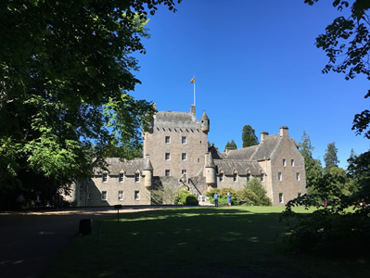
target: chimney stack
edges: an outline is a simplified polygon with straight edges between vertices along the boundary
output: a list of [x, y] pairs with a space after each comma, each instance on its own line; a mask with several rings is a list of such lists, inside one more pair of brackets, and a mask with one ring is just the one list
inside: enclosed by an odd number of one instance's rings
[[266, 139], [269, 134], [269, 133], [264, 131], [262, 132], [261, 133], [261, 142], [262, 142]]
[[280, 137], [289, 137], [289, 131], [287, 126], [281, 126], [280, 129]]

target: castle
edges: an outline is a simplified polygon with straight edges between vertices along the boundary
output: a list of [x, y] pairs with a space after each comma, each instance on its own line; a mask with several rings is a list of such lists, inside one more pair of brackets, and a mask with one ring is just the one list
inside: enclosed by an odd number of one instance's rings
[[132, 160], [121, 160], [117, 158], [107, 158], [107, 170], [95, 169], [94, 176], [89, 182], [76, 182], [72, 197], [79, 206], [136, 205], [169, 204], [173, 203], [173, 194], [180, 188], [186, 188], [196, 196], [200, 196], [212, 188], [232, 188], [236, 190], [243, 188], [252, 177], [259, 178], [273, 205], [284, 205], [288, 201], [306, 192], [306, 185], [304, 160], [298, 149], [296, 141], [289, 137], [288, 127], [280, 127], [280, 133], [271, 136], [266, 132], [262, 132], [260, 144], [240, 149], [231, 150], [221, 153], [214, 146], [208, 147], [208, 134], [210, 130], [210, 120], [205, 112], [198, 122], [195, 115], [195, 106], [191, 105], [190, 113], [165, 111], [156, 112], [148, 129], [143, 132], [143, 151], [144, 157]]

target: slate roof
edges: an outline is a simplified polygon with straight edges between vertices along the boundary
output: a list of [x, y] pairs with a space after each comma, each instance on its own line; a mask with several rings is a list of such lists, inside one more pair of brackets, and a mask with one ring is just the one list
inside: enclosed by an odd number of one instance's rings
[[[135, 175], [136, 171], [139, 170], [141, 174], [142, 172], [146, 167], [144, 166], [148, 166], [148, 164], [144, 158], [138, 158], [131, 160], [121, 160], [120, 158], [114, 157], [110, 157], [112, 158], [106, 158], [105, 162], [106, 161], [108, 165], [107, 170], [110, 175], [118, 175], [123, 172], [128, 176], [132, 176]], [[100, 168], [96, 168], [95, 170], [94, 168], [94, 174], [100, 174], [103, 172]]]
[[222, 172], [226, 175], [233, 175], [235, 170], [239, 176], [246, 175], [249, 173], [252, 175], [258, 175], [264, 172], [262, 168], [257, 161], [242, 160], [228, 159], [214, 159], [214, 162], [218, 170], [218, 173]]
[[283, 138], [279, 135], [281, 134], [276, 134], [266, 137], [261, 143], [257, 145], [244, 148], [235, 150], [231, 150], [225, 157], [225, 158], [230, 159], [237, 159], [256, 160], [260, 160], [269, 159], [271, 158], [274, 151], [277, 147], [282, 139]]
[[154, 126], [158, 128], [187, 128], [200, 129], [201, 127], [200, 123], [196, 121], [196, 118], [194, 114], [182, 112], [159, 111], [155, 114], [154, 119]]

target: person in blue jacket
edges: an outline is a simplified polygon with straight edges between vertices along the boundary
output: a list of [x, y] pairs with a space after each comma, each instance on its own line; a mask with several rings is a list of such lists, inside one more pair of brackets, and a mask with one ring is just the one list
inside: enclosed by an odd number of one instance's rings
[[228, 206], [231, 206], [231, 196], [229, 192], [227, 194], [227, 198]]
[[214, 195], [215, 207], [218, 207], [218, 195], [216, 192]]

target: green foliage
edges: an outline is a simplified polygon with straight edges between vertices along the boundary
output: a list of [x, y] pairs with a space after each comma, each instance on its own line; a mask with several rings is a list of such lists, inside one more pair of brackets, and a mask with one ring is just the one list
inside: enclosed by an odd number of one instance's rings
[[227, 197], [227, 193], [230, 193], [232, 200], [232, 204], [237, 204], [236, 193], [234, 189], [230, 188], [212, 188], [210, 191], [205, 194], [208, 198], [209, 197], [210, 202], [214, 204], [214, 194], [216, 193], [219, 195], [218, 200], [218, 204], [221, 206], [227, 205], [228, 204]]
[[187, 190], [183, 189], [182, 191], [181, 189], [175, 197], [175, 205], [193, 205], [191, 206], [197, 205], [199, 204], [198, 199], [192, 194]]
[[312, 152], [314, 148], [311, 143], [310, 137], [303, 131], [302, 141], [298, 145], [300, 153], [301, 153], [304, 159], [305, 165], [306, 181], [306, 185], [308, 194], [312, 194], [316, 192], [316, 188], [318, 187], [323, 175], [323, 171], [320, 160], [313, 158]]
[[251, 189], [245, 188], [237, 191], [236, 190], [235, 199], [235, 204], [238, 205], [257, 205], [258, 203], [258, 197]]
[[[369, 42], [370, 36], [370, 25], [369, 16], [370, 2], [366, 0], [354, 0], [350, 5], [349, 1], [345, 1], [333, 0], [333, 6], [340, 11], [348, 9], [349, 17], [340, 16], [334, 19], [333, 23], [327, 26], [324, 34], [319, 35], [316, 39], [316, 46], [324, 50], [329, 60], [323, 71], [324, 74], [332, 71], [345, 74], [345, 80], [354, 79], [359, 74], [364, 74], [369, 81], [370, 79], [369, 54], [370, 46]], [[369, 127], [370, 119], [370, 111], [367, 109], [362, 112], [355, 115], [352, 128], [358, 135], [363, 133], [366, 138], [370, 139], [370, 131]], [[305, 3], [312, 5], [319, 0], [305, 0]], [[367, 99], [370, 95], [370, 89], [365, 96]]]
[[225, 147], [224, 153], [226, 150], [227, 149], [237, 149], [237, 146], [234, 140], [229, 141], [231, 142], [228, 141]]
[[339, 160], [337, 156], [338, 149], [336, 148], [335, 143], [336, 142], [331, 142], [333, 143], [328, 144], [325, 155], [324, 156], [325, 166], [325, 170], [329, 170], [333, 167], [337, 167], [340, 161]]
[[[77, 179], [85, 179], [91, 176], [93, 166], [104, 166], [104, 157], [114, 153], [126, 158], [131, 158], [138, 155], [141, 142], [141, 127], [145, 128], [154, 110], [150, 102], [142, 100], [136, 100], [128, 94], [139, 82], [132, 72], [138, 70], [138, 61], [131, 55], [135, 52], [146, 52], [140, 38], [149, 36], [145, 27], [148, 21], [145, 5], [153, 15], [158, 5], [162, 3], [174, 11], [174, 2], [165, 0], [111, 1], [14, 1], [4, 0], [0, 6], [0, 184], [0, 192], [4, 194], [22, 192], [32, 195], [37, 190], [48, 192], [51, 187], [54, 194], [63, 186]], [[39, 179], [43, 183], [37, 185], [32, 179]]]
[[242, 134], [243, 148], [246, 147], [256, 145], [258, 144], [258, 139], [256, 135], [255, 134], [255, 130], [249, 125], [245, 125], [242, 130]]
[[267, 192], [262, 185], [261, 181], [258, 179], [254, 177], [249, 181], [245, 187], [246, 190], [249, 190], [248, 189], [252, 192], [257, 196], [257, 202], [252, 205], [270, 206], [272, 205], [271, 200], [266, 196]]

